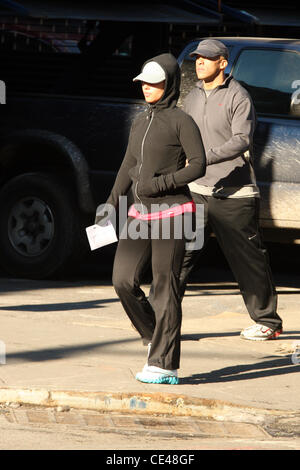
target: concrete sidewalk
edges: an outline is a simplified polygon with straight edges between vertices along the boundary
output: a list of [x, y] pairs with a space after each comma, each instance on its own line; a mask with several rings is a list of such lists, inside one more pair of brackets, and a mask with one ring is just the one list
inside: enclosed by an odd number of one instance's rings
[[251, 323], [236, 285], [228, 283], [189, 285], [183, 304], [182, 349], [179, 385], [144, 384], [135, 380], [135, 375], [145, 364], [147, 352], [125, 314], [111, 284], [91, 282], [36, 281], [0, 279], [1, 297], [1, 319], [0, 338], [2, 349], [2, 362], [5, 354], [6, 363], [0, 365], [0, 403], [16, 403], [89, 409], [104, 411], [118, 411], [199, 416], [220, 420], [251, 422], [258, 424], [278, 417], [296, 419], [300, 416], [300, 364], [293, 364], [292, 357], [295, 342], [300, 340], [299, 289], [286, 286], [279, 288], [279, 311], [284, 323], [284, 332], [276, 341], [256, 342], [242, 340], [239, 336], [240, 331]]

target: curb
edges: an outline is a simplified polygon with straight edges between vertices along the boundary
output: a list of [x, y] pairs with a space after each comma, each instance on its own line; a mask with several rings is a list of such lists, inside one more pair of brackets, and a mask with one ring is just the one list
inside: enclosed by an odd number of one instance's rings
[[45, 407], [66, 407], [76, 409], [92, 410], [102, 412], [127, 412], [142, 414], [165, 414], [175, 416], [192, 416], [221, 421], [239, 422], [257, 424], [269, 424], [283, 417], [294, 418], [296, 412], [255, 408], [218, 400], [192, 397], [167, 393], [121, 393], [99, 392], [83, 392], [37, 389], [22, 389], [0, 388], [0, 403], [4, 404], [13, 403]]

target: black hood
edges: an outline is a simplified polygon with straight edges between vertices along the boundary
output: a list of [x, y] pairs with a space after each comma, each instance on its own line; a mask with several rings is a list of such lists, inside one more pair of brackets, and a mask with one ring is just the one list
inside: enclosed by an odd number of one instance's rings
[[170, 107], [175, 107], [177, 103], [179, 97], [180, 91], [180, 81], [181, 77], [180, 68], [176, 59], [172, 54], [168, 53], [164, 53], [148, 60], [144, 63], [142, 69], [146, 63], [154, 61], [158, 63], [164, 70], [166, 75], [165, 88], [164, 93], [162, 97], [158, 102], [151, 106], [158, 109], [162, 109]]

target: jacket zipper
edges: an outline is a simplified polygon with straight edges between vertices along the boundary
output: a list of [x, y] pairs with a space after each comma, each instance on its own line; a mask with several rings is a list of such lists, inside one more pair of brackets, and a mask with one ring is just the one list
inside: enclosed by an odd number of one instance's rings
[[[153, 110], [151, 108], [150, 112], [150, 121], [145, 132], [142, 142], [141, 147], [141, 163], [139, 167], [138, 177], [139, 176], [140, 176], [143, 163], [144, 155], [144, 143], [153, 120], [154, 114]], [[138, 180], [136, 183], [135, 189], [135, 193], [137, 198], [140, 202], [142, 210], [143, 216], [144, 214], [144, 210], [142, 202], [138, 195], [137, 189], [138, 185]], [[148, 118], [149, 120], [149, 117], [147, 117]]]
[[[202, 92], [204, 96], [204, 100], [205, 100], [204, 104], [203, 119], [204, 119], [206, 135], [208, 134], [207, 129], [207, 110], [208, 102], [208, 98], [204, 90], [205, 89], [201, 89]], [[210, 149], [211, 147], [210, 143], [209, 141]]]

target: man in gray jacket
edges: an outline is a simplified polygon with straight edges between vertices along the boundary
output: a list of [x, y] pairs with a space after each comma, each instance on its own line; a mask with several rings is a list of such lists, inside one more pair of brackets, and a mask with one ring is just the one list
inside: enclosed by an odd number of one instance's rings
[[[204, 204], [205, 231], [204, 236], [206, 241], [212, 231], [215, 235], [238, 283], [246, 306], [254, 324], [241, 332], [241, 338], [261, 341], [276, 338], [282, 331], [282, 321], [277, 312], [277, 297], [266, 251], [262, 243], [259, 227], [259, 194], [252, 163], [252, 144], [256, 121], [255, 112], [252, 101], [247, 91], [231, 76], [226, 77], [225, 72], [228, 56], [228, 48], [218, 40], [207, 39], [200, 42], [197, 48], [189, 56], [196, 56], [196, 74], [200, 81], [185, 99], [184, 110], [193, 117], [201, 132], [208, 165], [205, 176], [189, 184], [195, 204]], [[189, 274], [196, 265], [200, 251], [188, 251], [185, 256], [181, 276], [181, 292], [183, 296]]]

